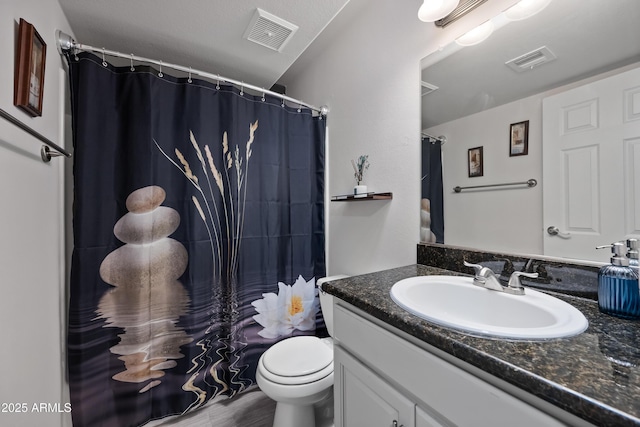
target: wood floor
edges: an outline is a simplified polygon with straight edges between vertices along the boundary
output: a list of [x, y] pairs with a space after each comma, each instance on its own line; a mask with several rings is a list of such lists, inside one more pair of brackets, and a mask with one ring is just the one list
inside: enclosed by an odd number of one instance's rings
[[[217, 400], [188, 415], [155, 421], [147, 424], [148, 427], [271, 427], [275, 410], [275, 402], [268, 398], [257, 386], [231, 399]], [[332, 394], [326, 401], [319, 403], [317, 412], [316, 427], [333, 427], [333, 419]]]

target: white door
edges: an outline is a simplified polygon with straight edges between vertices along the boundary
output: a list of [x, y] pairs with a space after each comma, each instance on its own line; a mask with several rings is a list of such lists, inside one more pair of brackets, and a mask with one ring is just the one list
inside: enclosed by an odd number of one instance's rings
[[595, 246], [608, 244], [631, 237], [640, 237], [640, 67], [543, 99], [543, 106], [543, 238], [544, 255], [608, 262], [611, 253], [607, 250], [596, 250]]

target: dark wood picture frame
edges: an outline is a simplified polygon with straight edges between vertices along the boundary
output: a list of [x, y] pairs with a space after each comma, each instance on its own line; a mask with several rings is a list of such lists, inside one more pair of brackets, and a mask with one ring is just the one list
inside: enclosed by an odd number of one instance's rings
[[14, 85], [14, 105], [20, 108], [28, 114], [33, 117], [42, 115], [46, 52], [46, 44], [33, 25], [21, 18], [19, 25], [18, 33], [17, 54], [15, 66]]
[[468, 149], [468, 177], [478, 177], [483, 176], [483, 146], [472, 148]]
[[516, 156], [527, 155], [528, 153], [528, 142], [529, 124], [529, 120], [521, 122], [510, 124], [509, 153], [510, 157]]

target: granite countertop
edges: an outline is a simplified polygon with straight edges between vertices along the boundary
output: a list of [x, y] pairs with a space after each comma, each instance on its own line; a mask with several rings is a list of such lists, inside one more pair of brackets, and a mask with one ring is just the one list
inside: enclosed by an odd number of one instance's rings
[[640, 351], [638, 347], [640, 332], [640, 322], [615, 318], [599, 312], [597, 302], [590, 299], [559, 294], [553, 294], [578, 308], [589, 321], [589, 328], [583, 333], [574, 337], [541, 341], [512, 341], [475, 337], [433, 324], [403, 310], [392, 301], [389, 294], [392, 285], [399, 280], [411, 277], [437, 274], [462, 275], [453, 271], [417, 264], [328, 282], [323, 286], [327, 292], [362, 310], [378, 319], [522, 389], [560, 408], [596, 425], [640, 426]]

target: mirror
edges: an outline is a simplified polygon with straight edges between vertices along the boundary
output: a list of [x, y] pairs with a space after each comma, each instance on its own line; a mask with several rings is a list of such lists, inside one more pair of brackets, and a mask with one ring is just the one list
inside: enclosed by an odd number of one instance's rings
[[[467, 193], [454, 193], [453, 187], [515, 182], [542, 181], [542, 99], [576, 86], [640, 66], [640, 3], [636, 0], [553, 0], [543, 11], [526, 20], [510, 22], [501, 17], [496, 17], [496, 31], [481, 44], [462, 48], [453, 43], [422, 60], [422, 134], [446, 137], [446, 143], [442, 145], [444, 209], [444, 243], [484, 250], [537, 255], [545, 255], [543, 240], [548, 237], [543, 219], [543, 185], [472, 190]], [[520, 127], [522, 122], [527, 122], [528, 152], [524, 155], [511, 149], [512, 129]], [[483, 147], [480, 173], [471, 174], [470, 155], [478, 155], [477, 147]], [[518, 72], [504, 64], [510, 60], [529, 55]], [[554, 59], [539, 64], [535, 62], [542, 54]], [[603, 256], [597, 260], [607, 261], [610, 254], [601, 250]], [[567, 252], [563, 257], [577, 259], [576, 255]], [[541, 53], [531, 53], [543, 47], [549, 49]], [[432, 143], [426, 138], [423, 145]]]

